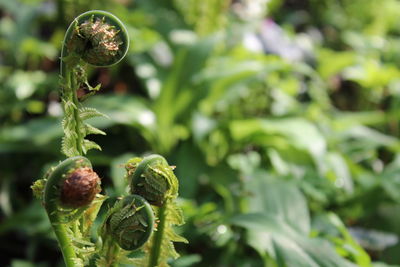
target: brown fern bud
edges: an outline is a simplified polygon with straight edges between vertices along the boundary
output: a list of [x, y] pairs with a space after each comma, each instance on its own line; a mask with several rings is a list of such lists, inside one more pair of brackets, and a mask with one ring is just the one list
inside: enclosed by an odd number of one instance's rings
[[96, 195], [96, 194], [100, 192], [100, 179], [96, 173], [90, 168], [86, 167], [82, 167], [77, 169], [70, 173], [68, 175], [62, 186], [61, 191], [61, 203], [63, 206], [75, 208], [86, 206], [92, 202]]
[[82, 22], [73, 29], [71, 37], [67, 42], [67, 48], [70, 53], [75, 53], [88, 63], [95, 66], [106, 66], [114, 64], [122, 58], [126, 54], [128, 44], [124, 44], [124, 41], [127, 42], [127, 36], [124, 28], [120, 29], [106, 21], [105, 17], [96, 17], [93, 15]]
[[97, 18], [93, 21], [89, 20], [83, 23], [79, 27], [79, 34], [83, 36], [84, 39], [89, 41], [90, 43], [87, 44], [87, 48], [85, 52], [82, 56], [89, 64], [96, 65], [106, 65], [113, 61], [115, 57], [118, 57], [119, 47], [122, 43], [121, 39], [119, 35], [119, 31], [115, 29], [115, 27], [110, 25], [106, 23], [104, 19]]

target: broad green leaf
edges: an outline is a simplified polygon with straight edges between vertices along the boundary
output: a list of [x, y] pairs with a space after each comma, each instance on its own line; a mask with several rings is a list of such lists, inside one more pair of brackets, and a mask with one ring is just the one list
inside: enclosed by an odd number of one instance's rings
[[294, 184], [286, 181], [276, 180], [270, 177], [264, 172], [255, 172], [246, 183], [246, 188], [249, 192], [248, 204], [250, 213], [233, 216], [230, 221], [234, 225], [244, 227], [247, 231], [247, 242], [262, 255], [267, 254], [277, 262], [278, 266], [293, 267], [303, 266], [328, 267], [345, 267], [355, 266], [337, 254], [331, 244], [325, 240], [317, 238], [310, 238], [310, 218], [306, 200], [303, 195]]
[[347, 51], [341, 52], [334, 51], [326, 49], [324, 49], [319, 52], [318, 57], [319, 64], [318, 65], [318, 71], [322, 77], [326, 79], [343, 71], [344, 68], [356, 63], [356, 53]]
[[375, 111], [353, 112], [340, 112], [336, 113], [332, 122], [335, 130], [341, 131], [361, 124], [366, 126], [369, 125], [379, 125], [385, 123], [387, 119], [387, 115], [381, 111], [377, 110]]
[[318, 231], [318, 236], [322, 236], [326, 239], [331, 240], [335, 246], [337, 252], [341, 254], [342, 256], [353, 259], [355, 263], [359, 266], [371, 266], [371, 260], [368, 254], [361, 246], [362, 243], [358, 244], [355, 240], [361, 240], [357, 236], [353, 234], [353, 228], [349, 230], [346, 227], [340, 219], [336, 214], [329, 212], [331, 213], [321, 214], [314, 218], [313, 223], [314, 229]]
[[384, 64], [374, 59], [370, 58], [365, 60], [362, 64], [347, 69], [344, 74], [345, 78], [355, 81], [359, 83], [364, 87], [380, 90], [383, 86], [387, 86], [390, 82], [398, 78], [400, 73], [400, 72], [394, 65], [388, 64]]
[[[98, 128], [107, 127], [116, 123], [120, 123], [129, 125], [133, 125], [137, 124], [148, 128], [154, 127], [155, 119], [154, 115], [146, 106], [142, 101], [135, 97], [130, 95], [122, 96], [124, 95], [96, 95], [88, 99], [84, 104], [88, 106], [97, 109], [100, 113], [92, 114], [95, 115], [103, 113], [110, 117], [109, 120], [102, 118], [95, 118], [91, 119], [91, 124]], [[87, 108], [85, 110], [93, 110]]]
[[333, 182], [335, 186], [339, 188], [343, 188], [347, 193], [352, 193], [354, 187], [352, 178], [350, 172], [349, 168], [344, 158], [341, 154], [332, 152], [326, 154], [327, 173], [326, 171], [325, 175]]
[[381, 176], [380, 182], [386, 194], [391, 198], [398, 203], [400, 203], [400, 175], [399, 177], [400, 169], [400, 156], [397, 156], [387, 167], [384, 171]]
[[243, 227], [248, 230], [247, 243], [262, 254], [267, 253], [276, 260], [279, 267], [354, 267], [357, 266], [340, 257], [328, 242], [317, 238], [310, 238], [306, 235], [302, 235], [282, 220], [273, 215], [262, 213], [251, 213], [234, 216], [230, 221], [232, 224]]
[[382, 133], [374, 129], [360, 125], [356, 125], [340, 133], [339, 136], [343, 141], [348, 140], [351, 141], [346, 143], [346, 150], [363, 150], [367, 153], [373, 149], [375, 149], [381, 146], [385, 146], [394, 149], [398, 151], [400, 150], [400, 142], [396, 138]]
[[234, 140], [240, 142], [246, 142], [275, 147], [282, 149], [289, 147], [293, 147], [302, 150], [308, 151], [309, 154], [317, 158], [323, 155], [326, 150], [326, 141], [315, 125], [303, 118], [282, 118], [280, 119], [253, 119], [232, 121], [230, 125], [231, 134]]
[[294, 184], [278, 180], [271, 179], [265, 172], [257, 172], [252, 175], [250, 180], [246, 184], [246, 188], [250, 194], [248, 200], [249, 212], [260, 212], [266, 214], [272, 215], [277, 219], [282, 220], [286, 224], [296, 231], [304, 234], [305, 235], [309, 234], [310, 228], [310, 218], [306, 200], [303, 195]]
[[[32, 119], [26, 123], [14, 126], [4, 127], [0, 129], [0, 153], [5, 153], [9, 151], [35, 151], [39, 149], [43, 151], [55, 151], [59, 150], [59, 142], [61, 141], [55, 141], [61, 137], [62, 133], [61, 124], [59, 120], [54, 118], [39, 118], [37, 119]], [[58, 143], [55, 147], [53, 143]], [[53, 144], [50, 147], [49, 144]]]
[[198, 254], [190, 254], [192, 255], [188, 255], [182, 256], [171, 264], [172, 267], [188, 267], [192, 266], [197, 263], [200, 263], [202, 259], [202, 257]]
[[192, 91], [191, 86], [193, 83], [193, 78], [204, 66], [214, 46], [215, 38], [209, 38], [188, 47], [183, 47], [176, 52], [176, 58], [167, 78], [163, 83], [159, 97], [156, 101], [154, 108], [161, 125], [169, 126], [174, 120], [179, 113], [183, 111], [191, 104], [193, 97], [198, 95], [198, 92]]

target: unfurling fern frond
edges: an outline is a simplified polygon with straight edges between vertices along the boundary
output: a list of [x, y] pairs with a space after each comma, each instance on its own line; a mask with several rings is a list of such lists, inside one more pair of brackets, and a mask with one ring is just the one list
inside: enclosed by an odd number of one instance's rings
[[[129, 43], [128, 33], [121, 21], [113, 15], [104, 11], [94, 10], [82, 14], [75, 18], [68, 28], [64, 38], [61, 55], [60, 77], [61, 81], [61, 98], [64, 114], [62, 125], [64, 136], [62, 140], [62, 151], [68, 158], [55, 167], [32, 186], [33, 193], [42, 201], [60, 246], [64, 259], [66, 267], [76, 267], [93, 266], [97, 259], [101, 262], [101, 255], [108, 255], [104, 264], [96, 266], [117, 266], [119, 254], [127, 258], [127, 254], [112, 250], [113, 246], [102, 246], [103, 239], [99, 238], [94, 244], [93, 225], [102, 204], [106, 197], [99, 194], [101, 190], [99, 177], [93, 170], [89, 159], [82, 156], [92, 149], [101, 149], [99, 145], [92, 141], [85, 139], [86, 135], [97, 134], [106, 135], [103, 131], [85, 122], [88, 119], [101, 116], [108, 117], [95, 109], [82, 107], [82, 102], [100, 89], [101, 85], [92, 88], [88, 83], [86, 67], [90, 65], [94, 67], [104, 67], [113, 65], [121, 61], [128, 51]], [[134, 226], [141, 223], [142, 216], [137, 216], [133, 222]], [[146, 224], [150, 226], [149, 236], [151, 235], [154, 222]], [[129, 219], [131, 214], [129, 205], [126, 213]], [[109, 255], [114, 256], [117, 261], [109, 261]], [[124, 230], [120, 240], [126, 241]], [[140, 215], [141, 205], [135, 211]], [[121, 221], [121, 227], [125, 225], [124, 217]], [[107, 236], [108, 240], [112, 240], [116, 236]], [[150, 215], [153, 216], [153, 211], [149, 205]], [[110, 248], [110, 250], [102, 251], [103, 248]], [[80, 94], [84, 88], [85, 95]]]
[[156, 229], [151, 239], [147, 242], [143, 248], [145, 254], [142, 258], [133, 260], [138, 266], [161, 267], [165, 267], [169, 266], [167, 262], [171, 258], [175, 259], [180, 256], [176, 251], [173, 242], [188, 242], [185, 238], [175, 233], [173, 227], [184, 224], [183, 213], [176, 203], [176, 198], [178, 194], [178, 189], [179, 185], [177, 177], [173, 174], [173, 169], [161, 155], [151, 155], [141, 160], [137, 158], [133, 158], [126, 164], [127, 176], [131, 181], [131, 193], [141, 195], [152, 204], [158, 221]]
[[[89, 86], [87, 77], [86, 66], [89, 65], [96, 67], [104, 67], [113, 65], [117, 63], [126, 55], [129, 45], [129, 39], [127, 31], [122, 23], [113, 15], [107, 12], [97, 10], [83, 13], [74, 20], [68, 28], [64, 39], [61, 56], [62, 99], [65, 115], [64, 132], [66, 136], [63, 141], [63, 153], [69, 156], [86, 154], [89, 149], [100, 149], [100, 146], [91, 141], [85, 140], [85, 136], [89, 134], [106, 134], [90, 125], [83, 123], [87, 119], [99, 116], [106, 116], [94, 109], [81, 107], [81, 102], [100, 89], [101, 85], [99, 84], [95, 87]], [[90, 92], [83, 96], [78, 96], [77, 91], [82, 88], [87, 88]], [[76, 135], [68, 135], [71, 131], [75, 131]]]
[[94, 134], [106, 135], [105, 132], [83, 121], [90, 118], [102, 116], [103, 117], [107, 117], [106, 115], [100, 112], [93, 108], [82, 107], [78, 108], [77, 105], [82, 105], [79, 103], [75, 103], [70, 99], [67, 98], [73, 96], [67, 92], [63, 94], [64, 117], [62, 124], [64, 135], [62, 142], [62, 151], [66, 156], [71, 157], [87, 153], [91, 149], [96, 149], [101, 150], [99, 145], [91, 141], [84, 139], [87, 135]]
[[82, 104], [78, 103], [80, 102], [74, 103], [73, 100], [73, 95], [67, 92], [63, 93], [64, 118], [62, 122], [62, 126], [64, 131], [64, 137], [62, 143], [62, 151], [66, 156], [71, 157], [87, 153], [91, 149], [96, 149], [101, 150], [99, 145], [91, 141], [85, 139], [86, 135], [95, 134], [106, 135], [105, 132], [83, 121], [95, 117], [107, 117], [106, 115], [100, 112], [93, 108], [81, 107], [77, 107]]

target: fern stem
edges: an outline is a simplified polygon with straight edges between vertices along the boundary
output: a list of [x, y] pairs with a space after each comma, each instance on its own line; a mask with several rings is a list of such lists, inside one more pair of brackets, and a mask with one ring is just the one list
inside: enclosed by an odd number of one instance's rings
[[104, 266], [107, 267], [117, 267], [119, 266], [118, 261], [118, 257], [120, 249], [119, 247], [114, 240], [111, 235], [106, 235], [105, 237], [104, 235], [104, 240], [103, 249], [101, 250], [102, 256], [103, 257], [105, 261]]
[[77, 90], [78, 90], [75, 76], [73, 72], [74, 71], [70, 71], [71, 78], [71, 82], [73, 95], [73, 102], [75, 106], [74, 112], [75, 128], [75, 132], [77, 137], [76, 140], [76, 148], [78, 152], [78, 155], [83, 155], [82, 149], [83, 143], [83, 138], [81, 132], [81, 120], [79, 116], [79, 101], [77, 95]]
[[108, 257], [110, 259], [112, 259], [109, 266], [112, 267], [118, 267], [119, 265], [116, 258], [117, 258], [118, 255], [120, 250], [118, 246], [113, 242], [109, 250]]
[[62, 224], [56, 221], [52, 220], [52, 216], [49, 216], [49, 220], [50, 219], [52, 223], [51, 224], [56, 235], [64, 260], [66, 267], [76, 267], [74, 259], [76, 258], [76, 256], [73, 245], [71, 243], [70, 239], [67, 234], [67, 230], [65, 224]]
[[158, 213], [159, 222], [158, 225], [157, 230], [154, 234], [153, 240], [154, 240], [152, 248], [150, 252], [149, 263], [148, 267], [156, 267], [158, 264], [158, 262], [161, 250], [161, 246], [164, 234], [164, 232], [166, 221], [166, 214], [167, 206], [169, 202], [169, 200], [168, 200], [159, 208]]

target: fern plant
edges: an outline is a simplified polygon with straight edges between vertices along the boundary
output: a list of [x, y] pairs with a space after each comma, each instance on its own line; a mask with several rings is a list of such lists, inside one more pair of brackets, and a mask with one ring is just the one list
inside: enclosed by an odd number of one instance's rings
[[[68, 157], [84, 154], [91, 149], [101, 149], [99, 145], [85, 138], [88, 134], [105, 134], [104, 132], [84, 122], [86, 120], [93, 117], [105, 115], [92, 108], [82, 107], [80, 102], [100, 89], [100, 84], [95, 87], [91, 87], [87, 81], [86, 70], [86, 65], [91, 65], [97, 67], [104, 67], [113, 65], [117, 63], [126, 55], [129, 45], [129, 40], [126, 29], [120, 20], [110, 13], [102, 11], [89, 11], [77, 17], [67, 30], [64, 40], [61, 55], [61, 66], [62, 92], [61, 97], [65, 115], [62, 124], [64, 132], [64, 137], [62, 143], [62, 152]], [[84, 87], [90, 92], [80, 99], [78, 96], [78, 89]]]
[[[64, 111], [62, 149], [67, 158], [56, 166], [50, 169], [44, 178], [36, 181], [32, 187], [34, 193], [43, 203], [59, 243], [67, 267], [100, 266], [117, 266], [121, 264], [132, 264], [136, 266], [168, 266], [167, 259], [179, 257], [172, 242], [188, 242], [174, 232], [173, 225], [183, 225], [183, 215], [175, 200], [178, 195], [178, 180], [174, 174], [173, 169], [162, 156], [158, 155], [132, 159], [126, 163], [127, 178], [131, 180], [130, 195], [122, 196], [107, 213], [97, 232], [97, 236], [93, 238], [93, 224], [103, 203], [108, 197], [101, 195], [100, 178], [93, 170], [90, 161], [84, 155], [91, 149], [102, 149], [99, 145], [87, 139], [87, 134], [106, 134], [86, 122], [87, 119], [105, 115], [93, 108], [84, 107], [82, 102], [101, 88], [99, 84], [92, 88], [87, 81], [86, 66], [104, 67], [116, 64], [126, 55], [129, 44], [128, 32], [120, 20], [108, 12], [95, 10], [81, 14], [73, 21], [66, 32], [61, 55], [61, 99]], [[142, 257], [131, 258], [133, 250], [143, 250]], [[82, 90], [87, 91], [84, 95], [77, 93]]]
[[131, 181], [131, 193], [141, 195], [149, 201], [155, 208], [159, 222], [157, 228], [157, 232], [155, 232], [152, 239], [144, 245], [145, 256], [141, 259], [133, 260], [140, 266], [159, 266], [161, 267], [168, 266], [167, 261], [169, 257], [176, 258], [180, 255], [175, 250], [173, 242], [182, 242], [187, 243], [187, 240], [174, 232], [173, 228], [174, 224], [178, 226], [184, 223], [182, 212], [175, 201], [178, 194], [178, 181], [173, 172], [173, 167], [169, 166], [167, 162], [162, 156], [156, 155], [152, 155], [142, 159], [138, 158], [130, 159], [126, 165], [128, 179]]

